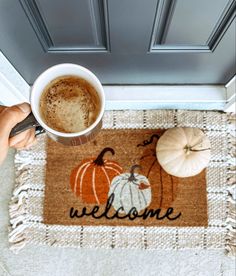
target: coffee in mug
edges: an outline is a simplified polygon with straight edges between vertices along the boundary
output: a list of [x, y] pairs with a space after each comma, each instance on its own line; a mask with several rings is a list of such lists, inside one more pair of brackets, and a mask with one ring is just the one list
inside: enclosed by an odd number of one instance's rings
[[39, 102], [39, 110], [44, 123], [54, 130], [65, 133], [76, 133], [85, 130], [95, 122], [101, 110], [101, 105], [99, 96], [95, 88], [86, 79], [71, 75], [65, 75], [54, 79], [45, 87]]

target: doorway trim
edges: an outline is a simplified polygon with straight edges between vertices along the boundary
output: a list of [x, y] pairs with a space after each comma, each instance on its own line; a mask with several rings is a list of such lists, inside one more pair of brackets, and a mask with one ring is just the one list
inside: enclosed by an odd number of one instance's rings
[[0, 50], [0, 103], [4, 105], [9, 106], [20, 103], [25, 101], [29, 103], [30, 87], [27, 83], [22, 77], [19, 73], [14, 67], [8, 60]]
[[236, 112], [236, 76], [235, 76], [225, 85], [226, 89], [226, 93], [227, 99], [226, 97], [227, 102], [225, 106], [224, 112]]

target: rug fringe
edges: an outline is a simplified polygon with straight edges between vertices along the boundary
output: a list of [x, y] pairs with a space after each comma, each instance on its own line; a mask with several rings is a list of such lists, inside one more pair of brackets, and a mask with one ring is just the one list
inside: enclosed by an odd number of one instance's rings
[[15, 159], [16, 179], [15, 188], [9, 206], [10, 225], [9, 230], [9, 238], [10, 248], [14, 253], [18, 253], [27, 243], [26, 235], [27, 227], [27, 217], [26, 206], [27, 206], [26, 202], [28, 198], [28, 190], [30, 186], [30, 177], [29, 170], [30, 158], [26, 151], [21, 151], [16, 154]]
[[232, 114], [231, 113], [228, 117], [229, 127], [228, 131], [229, 135], [228, 139], [229, 143], [228, 168], [228, 196], [227, 200], [228, 206], [228, 210], [226, 222], [227, 233], [226, 236], [226, 253], [228, 256], [235, 257], [236, 255], [236, 116]]

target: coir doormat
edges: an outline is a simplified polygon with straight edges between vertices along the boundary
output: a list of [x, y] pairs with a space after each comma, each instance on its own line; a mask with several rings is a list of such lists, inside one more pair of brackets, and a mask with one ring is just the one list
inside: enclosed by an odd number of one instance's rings
[[160, 166], [156, 157], [156, 144], [163, 131], [159, 129], [107, 129], [101, 131], [93, 141], [78, 147], [73, 148], [61, 145], [48, 138], [47, 145], [46, 185], [44, 207], [44, 224], [78, 225], [139, 226], [207, 226], [206, 177], [205, 171], [194, 177], [178, 178], [167, 174]]
[[[10, 217], [10, 227], [9, 240], [12, 251], [17, 252], [27, 244], [95, 248], [175, 249], [192, 248], [225, 248], [229, 254], [235, 254], [235, 183], [235, 128], [233, 124], [235, 117], [219, 112], [207, 111], [143, 110], [137, 111], [128, 110], [105, 112], [103, 130], [90, 145], [86, 145], [76, 148], [65, 148], [49, 140], [43, 135], [38, 138], [38, 144], [29, 150], [18, 151], [15, 157], [16, 181], [9, 209]], [[197, 127], [203, 130], [210, 140], [211, 144], [211, 160], [206, 170], [191, 179], [173, 178], [165, 173], [154, 159], [153, 152], [156, 142], [156, 135], [161, 135], [164, 130], [175, 126], [182, 127]], [[136, 189], [128, 190], [124, 184], [124, 174], [131, 175], [130, 169], [134, 164], [142, 167], [133, 167], [133, 173], [136, 178]], [[100, 164], [105, 163], [97, 169], [88, 162], [95, 160]], [[109, 197], [112, 193], [106, 184], [110, 181], [116, 198]], [[75, 180], [80, 178], [85, 173], [81, 183]], [[111, 181], [119, 177], [116, 184]], [[126, 218], [118, 218], [115, 211], [119, 211], [118, 216]], [[107, 217], [103, 214], [108, 208]], [[122, 189], [115, 188], [118, 183]], [[136, 209], [129, 212], [133, 205]], [[114, 176], [118, 172], [119, 176]]]

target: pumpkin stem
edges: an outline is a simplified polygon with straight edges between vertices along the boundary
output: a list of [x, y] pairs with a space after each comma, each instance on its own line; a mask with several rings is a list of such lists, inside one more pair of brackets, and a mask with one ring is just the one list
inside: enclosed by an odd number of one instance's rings
[[142, 144], [138, 144], [137, 147], [144, 146], [145, 146], [152, 143], [154, 138], [157, 138], [157, 141], [160, 137], [158, 136], [160, 135], [154, 134], [150, 137], [150, 140], [144, 140]]
[[186, 145], [184, 149], [185, 149], [187, 154], [189, 154], [190, 150], [192, 152], [198, 152], [210, 150], [212, 148], [200, 149], [199, 150], [195, 149], [197, 150], [193, 149], [194, 146], [191, 147]]
[[106, 152], [111, 152], [113, 156], [115, 153], [115, 151], [111, 148], [107, 147], [105, 148], [104, 148], [93, 162], [94, 163], [97, 165], [102, 166], [104, 165], [104, 161], [103, 158]]
[[130, 177], [128, 179], [129, 182], [131, 182], [137, 179], [135, 177], [134, 174], [134, 170], [137, 168], [141, 169], [141, 166], [139, 165], [133, 165], [131, 168], [130, 173]]
[[197, 152], [206, 151], [211, 149], [212, 148], [208, 148], [199, 150], [195, 150], [191, 148], [190, 147], [190, 151]]

